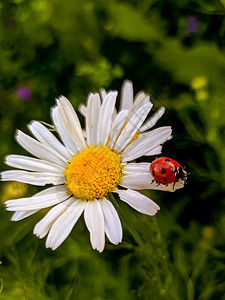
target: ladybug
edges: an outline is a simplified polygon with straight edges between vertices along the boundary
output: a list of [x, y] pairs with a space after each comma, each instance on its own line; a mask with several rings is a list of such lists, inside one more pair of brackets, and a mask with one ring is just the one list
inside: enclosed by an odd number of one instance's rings
[[182, 180], [186, 183], [187, 173], [181, 165], [176, 161], [170, 158], [166, 157], [159, 157], [161, 158], [157, 158], [151, 163], [150, 168], [150, 172], [156, 182], [161, 183], [166, 185], [169, 184], [174, 183], [174, 184], [179, 181]]

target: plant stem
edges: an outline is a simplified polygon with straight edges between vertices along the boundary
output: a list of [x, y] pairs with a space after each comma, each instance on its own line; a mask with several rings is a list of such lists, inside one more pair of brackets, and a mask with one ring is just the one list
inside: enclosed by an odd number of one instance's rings
[[113, 194], [111, 193], [109, 193], [109, 198], [112, 203], [113, 203], [114, 207], [116, 207], [117, 211], [118, 211], [121, 218], [126, 225], [126, 227], [129, 231], [139, 246], [143, 248], [145, 247], [145, 243], [142, 240], [139, 234], [129, 221], [128, 219], [119, 205], [116, 200]]

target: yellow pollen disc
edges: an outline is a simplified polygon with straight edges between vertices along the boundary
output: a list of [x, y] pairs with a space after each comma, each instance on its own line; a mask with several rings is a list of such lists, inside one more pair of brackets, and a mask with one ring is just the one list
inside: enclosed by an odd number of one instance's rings
[[84, 150], [73, 156], [67, 164], [64, 172], [66, 180], [66, 185], [70, 193], [72, 193], [76, 198], [90, 201], [96, 199], [100, 199], [107, 196], [108, 192], [112, 191], [117, 187], [120, 182], [122, 173], [121, 159], [115, 152], [111, 150], [106, 146], [95, 146], [91, 145], [84, 148]]

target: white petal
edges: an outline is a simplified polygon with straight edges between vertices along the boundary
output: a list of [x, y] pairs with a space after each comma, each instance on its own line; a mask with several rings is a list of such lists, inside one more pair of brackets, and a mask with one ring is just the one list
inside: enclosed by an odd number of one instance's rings
[[131, 118], [127, 123], [119, 137], [117, 141], [115, 146], [115, 150], [118, 152], [122, 151], [132, 139], [135, 134], [146, 118], [151, 108], [151, 103], [147, 103], [141, 107]]
[[45, 216], [45, 217], [40, 220], [35, 226], [33, 232], [36, 235], [40, 238], [43, 238], [48, 232], [58, 217], [64, 213], [67, 209], [74, 201], [72, 197], [71, 198], [55, 206], [51, 209], [49, 211]]
[[98, 200], [94, 200], [92, 201], [88, 201], [85, 208], [84, 214], [84, 218], [88, 229], [90, 233], [90, 238], [93, 249], [97, 249], [100, 253], [104, 250], [105, 242], [105, 230], [104, 217], [101, 206]]
[[164, 114], [165, 110], [164, 106], [163, 108], [162, 106], [161, 108], [157, 110], [153, 116], [140, 128], [140, 132], [143, 132], [153, 127], [162, 116]]
[[122, 170], [123, 174], [128, 174], [132, 173], [130, 174], [139, 173], [145, 173], [149, 174], [150, 163], [144, 162], [140, 163], [130, 163], [124, 166]]
[[144, 156], [152, 156], [160, 154], [162, 151], [162, 146], [161, 145], [156, 147], [155, 148], [150, 150], [151, 151], [145, 152]]
[[120, 111], [123, 110], [130, 110], [133, 104], [133, 86], [131, 81], [125, 80], [122, 87], [121, 96], [120, 107]]
[[149, 172], [149, 174], [145, 173], [133, 173], [135, 174], [124, 175], [121, 180], [120, 186], [136, 190], [150, 189], [154, 190], [167, 191], [173, 192], [177, 189], [182, 188], [184, 185], [184, 181], [183, 184], [180, 182], [175, 183], [167, 184], [157, 183], [151, 175]]
[[146, 173], [135, 173], [133, 174], [125, 175], [122, 177], [120, 185], [124, 187], [133, 189], [138, 190], [147, 189], [151, 189], [154, 187], [152, 186], [157, 186], [159, 185], [155, 183], [154, 185], [152, 183], [154, 179], [149, 172], [148, 174]]
[[28, 211], [17, 211], [12, 215], [11, 220], [12, 221], [19, 221], [29, 216], [34, 214], [40, 210], [30, 210]]
[[131, 143], [124, 151], [122, 155], [123, 162], [124, 161], [129, 161], [145, 155], [161, 144], [168, 140], [171, 136], [172, 131], [170, 126], [165, 126], [167, 127], [161, 127], [151, 131], [145, 134], [143, 134]]
[[49, 189], [51, 193], [47, 194], [39, 195], [37, 194], [31, 197], [9, 200], [5, 202], [8, 211], [14, 211], [35, 210], [52, 206], [57, 204], [65, 200], [69, 197], [66, 192], [68, 190], [63, 186], [56, 186], [58, 187], [53, 187], [49, 188]]
[[84, 104], [80, 104], [78, 108], [78, 109], [82, 116], [86, 117], [87, 113], [87, 108]]
[[74, 199], [74, 201], [60, 217], [55, 221], [50, 230], [46, 241], [46, 247], [49, 248], [49, 247], [53, 249], [54, 250], [60, 246], [68, 236], [76, 223], [83, 212], [84, 209], [87, 202]]
[[[173, 192], [178, 189], [180, 189], [184, 187], [185, 183], [183, 180], [181, 180], [177, 182], [176, 181], [175, 185], [171, 184], [171, 188], [169, 191], [169, 189], [166, 191]], [[170, 186], [169, 184], [168, 186]]]
[[99, 94], [90, 94], [88, 98], [87, 108], [86, 125], [87, 137], [87, 141], [88, 145], [93, 145], [97, 144], [97, 133], [99, 121], [99, 114], [101, 105], [100, 101], [100, 97]]
[[67, 149], [70, 153], [74, 154], [78, 153], [78, 150], [76, 144], [73, 140], [68, 131], [64, 123], [60, 114], [59, 109], [58, 107], [53, 107], [51, 111], [51, 115], [53, 122], [55, 125], [57, 129], [57, 131], [60, 137]]
[[121, 133], [122, 129], [126, 122], [129, 111], [127, 110], [123, 110], [119, 112], [114, 121], [112, 127], [110, 134], [110, 139], [109, 148], [113, 148], [115, 143], [118, 138], [120, 133]]
[[80, 123], [80, 122], [74, 109], [69, 100], [62, 96], [58, 99], [56, 99], [60, 114], [64, 124], [68, 132], [76, 144], [79, 151], [84, 149], [82, 148], [86, 146], [86, 144], [82, 133], [82, 129]]
[[104, 216], [105, 224], [105, 231], [107, 236], [111, 243], [116, 244], [120, 243], [122, 240], [122, 228], [120, 220], [118, 215], [114, 207], [111, 202], [104, 198], [105, 199], [101, 199], [100, 202]]
[[150, 95], [149, 95], [142, 91], [141, 91], [137, 93], [135, 97], [134, 103], [132, 109], [135, 108], [136, 110], [138, 109], [146, 103], [150, 102]]
[[115, 107], [114, 108], [112, 116], [112, 123], [113, 123], [117, 115], [117, 111]]
[[147, 103], [151, 103], [151, 107], [152, 109], [153, 105], [150, 101], [150, 96], [144, 93], [145, 92], [140, 92], [137, 96], [132, 107], [130, 111], [129, 116], [128, 118], [130, 119], [137, 110], [145, 104]]
[[107, 95], [108, 94], [105, 89], [101, 89], [100, 92], [101, 97], [102, 101], [103, 102]]
[[71, 155], [68, 151], [64, 145], [62, 145], [56, 137], [42, 124], [41, 123], [36, 121], [32, 121], [28, 126], [29, 129], [33, 134], [41, 143], [51, 147], [52, 148], [58, 153], [62, 156], [62, 160], [64, 158], [65, 161], [71, 157]]
[[160, 208], [156, 203], [147, 197], [139, 193], [139, 192], [128, 189], [129, 190], [115, 190], [117, 191], [114, 191], [118, 193], [121, 200], [129, 204], [131, 207], [144, 214], [151, 215], [155, 215]]
[[38, 196], [42, 196], [54, 194], [54, 193], [63, 191], [67, 192], [69, 190], [63, 185], [58, 185], [60, 186], [55, 186], [47, 188], [48, 189], [43, 189], [43, 190], [39, 192], [32, 196], [34, 197]]
[[106, 97], [101, 107], [99, 118], [99, 123], [97, 135], [97, 144], [105, 145], [108, 139], [110, 132], [111, 125], [112, 119], [112, 115], [114, 110], [117, 94], [117, 92], [110, 92]]
[[1, 172], [1, 180], [4, 181], [16, 181], [25, 183], [39, 186], [43, 186], [47, 184], [51, 184], [55, 185], [62, 184], [65, 182], [65, 178], [63, 174], [61, 175], [54, 174], [50, 173], [34, 172], [31, 172], [19, 170], [11, 170], [7, 171]]
[[58, 154], [55, 150], [46, 145], [42, 144], [38, 141], [22, 132], [23, 131], [18, 130], [16, 135], [16, 139], [21, 146], [36, 157], [58, 164], [64, 167], [65, 165], [65, 160], [61, 158], [63, 157], [62, 156]]
[[[18, 221], [23, 219], [33, 214], [34, 214], [40, 210], [38, 209], [36, 210], [20, 211], [16, 211], [13, 215], [11, 219], [13, 221]], [[35, 194], [33, 197], [40, 196], [49, 195], [56, 191], [55, 188], [56, 187], [50, 187], [52, 188], [45, 189]]]
[[5, 159], [5, 163], [10, 166], [13, 167], [25, 170], [32, 171], [42, 172], [51, 173], [59, 175], [63, 175], [64, 171], [64, 168], [60, 166], [53, 163], [47, 162], [49, 161], [34, 158], [20, 155], [8, 155]]

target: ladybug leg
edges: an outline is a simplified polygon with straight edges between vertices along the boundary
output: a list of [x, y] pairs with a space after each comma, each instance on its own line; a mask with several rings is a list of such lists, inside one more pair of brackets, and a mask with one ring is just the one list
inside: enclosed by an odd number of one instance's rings
[[154, 182], [157, 184], [157, 188], [161, 183], [154, 179], [153, 179], [151, 183], [155, 183]]

